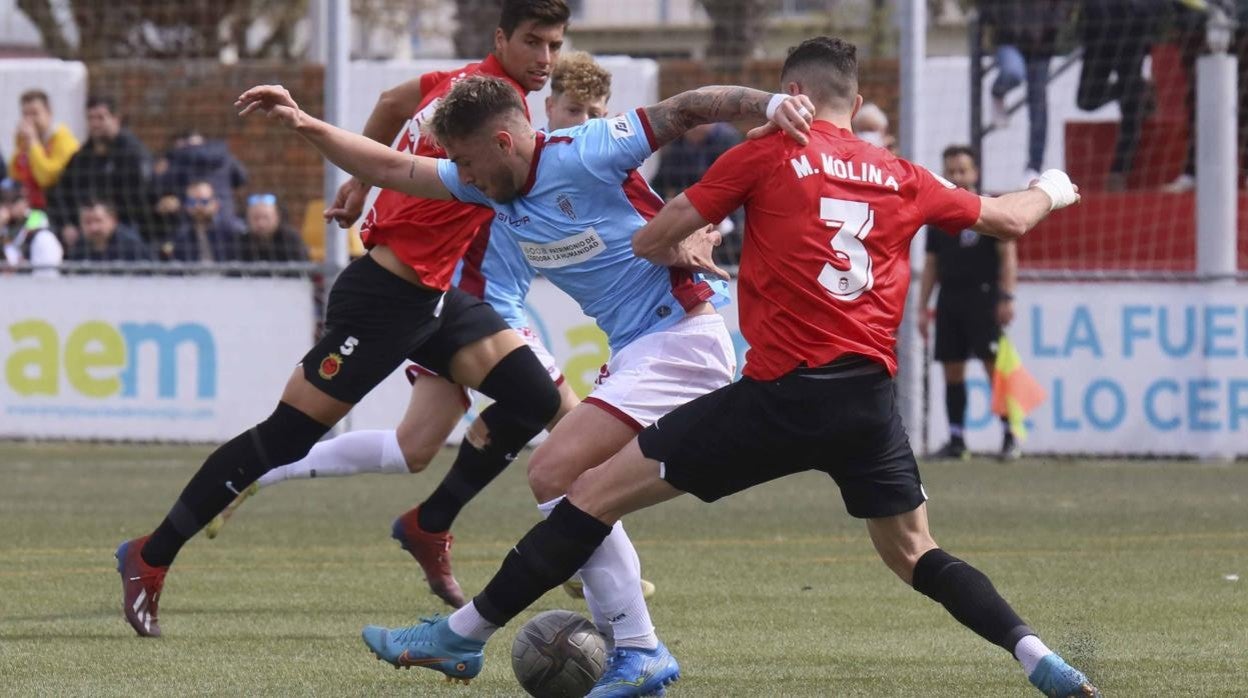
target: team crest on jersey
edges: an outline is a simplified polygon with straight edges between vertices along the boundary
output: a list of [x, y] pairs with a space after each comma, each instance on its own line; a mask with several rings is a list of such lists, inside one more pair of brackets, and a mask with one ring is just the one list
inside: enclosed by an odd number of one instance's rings
[[343, 361], [343, 357], [336, 353], [329, 353], [320, 363], [318, 370], [319, 376], [324, 380], [331, 380], [340, 372]]
[[567, 193], [561, 193], [556, 196], [556, 204], [560, 211], [568, 218], [573, 221], [577, 221], [577, 216], [570, 197]]
[[611, 120], [611, 134], [616, 139], [628, 138], [633, 136], [633, 128], [631, 123], [628, 119], [625, 113]]

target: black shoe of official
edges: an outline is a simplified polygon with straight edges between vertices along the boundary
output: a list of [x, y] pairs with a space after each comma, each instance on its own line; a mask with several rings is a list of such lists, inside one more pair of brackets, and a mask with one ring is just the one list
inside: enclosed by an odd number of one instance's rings
[[962, 437], [952, 437], [948, 443], [932, 456], [937, 459], [948, 460], [965, 460], [970, 458], [970, 454]]
[[1006, 431], [1004, 435], [1002, 447], [999, 456], [1000, 460], [1005, 461], [1018, 460], [1021, 456], [1021, 447], [1016, 437], [1012, 432]]

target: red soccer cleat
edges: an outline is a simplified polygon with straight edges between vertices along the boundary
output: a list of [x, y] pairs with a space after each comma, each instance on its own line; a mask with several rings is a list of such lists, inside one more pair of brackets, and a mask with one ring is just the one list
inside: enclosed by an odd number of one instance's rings
[[117, 569], [121, 577], [123, 592], [123, 612], [128, 623], [142, 637], [159, 637], [161, 633], [158, 620], [158, 602], [168, 567], [152, 567], [142, 560], [140, 553], [149, 536], [144, 536], [121, 543], [116, 552]]
[[451, 570], [450, 553], [453, 537], [449, 532], [434, 533], [425, 531], [419, 526], [418, 519], [419, 506], [405, 513], [395, 520], [392, 527], [392, 537], [419, 563], [423, 570], [431, 591], [446, 603], [456, 609], [465, 605], [466, 601], [462, 591]]

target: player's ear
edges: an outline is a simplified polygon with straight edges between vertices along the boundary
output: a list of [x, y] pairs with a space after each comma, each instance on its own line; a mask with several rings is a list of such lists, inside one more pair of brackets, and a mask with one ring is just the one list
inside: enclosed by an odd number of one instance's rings
[[505, 130], [501, 130], [495, 133], [495, 140], [500, 150], [508, 154], [512, 153], [514, 149], [514, 139], [511, 133]]

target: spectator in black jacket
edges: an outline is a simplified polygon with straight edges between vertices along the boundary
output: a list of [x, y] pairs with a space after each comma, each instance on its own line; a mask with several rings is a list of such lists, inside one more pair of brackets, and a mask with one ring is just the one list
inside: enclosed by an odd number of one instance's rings
[[159, 196], [158, 211], [166, 215], [181, 211], [181, 199], [187, 187], [198, 181], [207, 182], [212, 188], [218, 203], [219, 213], [228, 218], [236, 218], [235, 191], [246, 185], [248, 177], [245, 167], [231, 154], [225, 141], [214, 139], [207, 139], [197, 131], [189, 131], [177, 135], [168, 151], [155, 165], [154, 186]]
[[1008, 125], [1009, 114], [1005, 101], [1006, 93], [1026, 82], [1029, 131], [1027, 162], [1021, 187], [1027, 187], [1042, 172], [1047, 133], [1047, 92], [1049, 64], [1057, 49], [1058, 34], [1069, 19], [1070, 8], [1068, 0], [982, 0], [981, 17], [984, 25], [992, 30], [998, 74], [991, 89], [993, 104], [993, 126], [1000, 129]]
[[271, 194], [254, 194], [247, 199], [246, 220], [246, 229], [241, 248], [241, 260], [247, 262], [300, 262], [307, 261], [308, 255], [306, 247], [298, 232], [283, 220], [275, 195]]
[[238, 260], [244, 231], [242, 222], [223, 211], [211, 183], [202, 180], [191, 183], [185, 190], [185, 195], [181, 205], [185, 213], [173, 236], [171, 248], [166, 256], [180, 262], [200, 262], [207, 263]]
[[70, 161], [56, 186], [49, 192], [50, 214], [55, 225], [69, 227], [61, 233], [68, 243], [78, 239], [75, 216], [88, 200], [98, 198], [108, 202], [121, 222], [154, 238], [151, 187], [151, 158], [147, 149], [132, 132], [122, 126], [122, 121], [111, 98], [93, 95], [87, 102], [88, 139]]
[[1151, 93], [1142, 71], [1144, 59], [1149, 53], [1158, 22], [1168, 3], [1164, 0], [1082, 0], [1080, 29], [1084, 50], [1083, 63], [1077, 95], [1077, 104], [1080, 109], [1091, 111], [1115, 100], [1119, 102], [1121, 117], [1118, 137], [1106, 187], [1109, 191], [1120, 191], [1126, 189], [1126, 178], [1132, 168], [1142, 126], [1150, 103]]
[[112, 203], [102, 198], [88, 198], [80, 205], [78, 224], [81, 235], [69, 249], [67, 259], [74, 261], [108, 262], [131, 261], [155, 261], [151, 250], [131, 227], [120, 222]]

